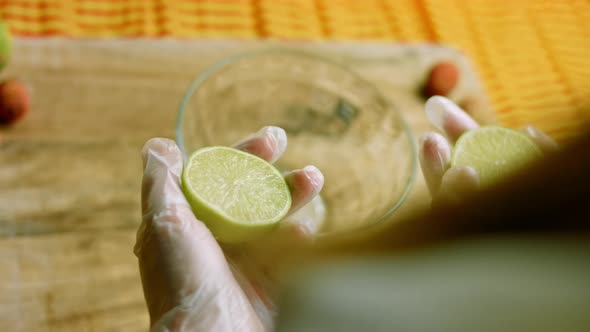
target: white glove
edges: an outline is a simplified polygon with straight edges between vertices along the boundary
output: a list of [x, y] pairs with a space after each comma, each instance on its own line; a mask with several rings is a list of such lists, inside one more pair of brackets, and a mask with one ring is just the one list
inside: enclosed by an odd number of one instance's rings
[[[180, 188], [180, 178], [183, 166], [182, 154], [174, 141], [155, 137], [147, 142], [142, 150], [144, 171], [142, 187], [142, 222], [137, 234], [137, 239], [134, 251], [138, 259], [144, 293], [150, 316], [151, 331], [263, 331], [271, 328], [274, 314], [273, 304], [268, 295], [268, 278], [256, 278], [267, 275], [249, 253], [269, 252], [268, 246], [287, 246], [314, 236], [318, 225], [308, 224], [286, 223], [270, 236], [265, 250], [249, 250], [248, 245], [230, 248], [221, 248], [205, 225], [195, 217]], [[287, 143], [286, 133], [279, 127], [265, 127], [261, 131], [246, 138], [235, 146], [240, 149], [257, 155], [270, 162], [276, 161], [285, 150]], [[309, 166], [285, 175], [293, 197], [292, 212], [302, 207], [318, 194], [323, 185], [323, 175], [316, 167]]]
[[[439, 96], [435, 96], [428, 99], [425, 106], [427, 116], [433, 125], [444, 133], [447, 137], [435, 132], [430, 132], [423, 135], [420, 139], [420, 163], [426, 182], [433, 197], [433, 202], [442, 201], [455, 201], [460, 199], [467, 193], [477, 189], [479, 185], [479, 178], [477, 172], [470, 166], [459, 166], [449, 167], [451, 156], [451, 145], [466, 131], [480, 126], [465, 112], [449, 99]], [[534, 140], [543, 151], [550, 152], [557, 150], [557, 143], [534, 126], [526, 126], [520, 130]]]

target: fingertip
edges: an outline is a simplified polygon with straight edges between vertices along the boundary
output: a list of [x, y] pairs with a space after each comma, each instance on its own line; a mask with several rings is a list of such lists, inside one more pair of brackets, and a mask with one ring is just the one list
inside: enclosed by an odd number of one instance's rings
[[286, 133], [282, 128], [274, 126], [265, 126], [257, 132], [245, 138], [233, 145], [236, 148], [255, 155], [271, 163], [275, 162], [284, 152], [287, 146], [287, 137]]
[[420, 151], [419, 156], [421, 168], [426, 182], [431, 194], [435, 194], [438, 190], [442, 177], [445, 172], [450, 161], [451, 153], [451, 148], [449, 142], [441, 135], [437, 133], [431, 132], [420, 137]]
[[435, 132], [429, 132], [419, 137], [419, 143], [421, 155], [427, 160], [439, 159], [440, 162], [448, 163], [450, 159], [451, 152], [451, 148], [450, 144], [446, 138], [440, 134]]
[[291, 191], [292, 200], [292, 204], [290, 213], [293, 213], [312, 200], [321, 190], [324, 184], [324, 177], [320, 170], [317, 167], [309, 165], [302, 169], [293, 171], [285, 175], [285, 179]]
[[534, 141], [543, 151], [547, 153], [550, 152], [554, 152], [558, 150], [558, 146], [557, 142], [538, 128], [535, 126], [529, 125], [522, 128], [521, 131]]
[[467, 179], [471, 179], [478, 183], [479, 179], [479, 176], [476, 169], [474, 167], [466, 165], [456, 165], [458, 166], [454, 166], [449, 169], [450, 173], [450, 174], [455, 175], [458, 177], [464, 177]]
[[427, 99], [424, 108], [425, 108], [425, 112], [432, 125], [433, 125], [440, 130], [444, 130], [443, 126], [444, 118], [444, 105], [446, 98], [439, 96], [435, 95]]
[[152, 149], [159, 151], [161, 153], [176, 152], [180, 152], [178, 147], [175, 141], [167, 138], [154, 137], [149, 139], [143, 146], [142, 152], [147, 152], [147, 150]]
[[186, 202], [180, 188], [180, 181], [183, 165], [182, 155], [179, 148], [173, 140], [162, 138], [152, 138], [145, 143], [142, 149], [144, 172], [142, 182], [142, 210], [144, 214], [160, 211], [169, 202], [174, 202], [179, 201], [184, 205]]
[[262, 129], [267, 137], [275, 143], [271, 144], [274, 146], [273, 157], [277, 159], [285, 152], [287, 145], [288, 141], [287, 139], [287, 135], [284, 129], [276, 126], [267, 126]]
[[323, 187], [324, 183], [324, 178], [323, 174], [317, 167], [312, 165], [308, 165], [303, 168], [303, 171], [308, 179], [309, 183], [313, 186], [313, 191], [316, 193], [320, 192]]
[[157, 138], [152, 138], [147, 141], [142, 148], [141, 153], [143, 162], [144, 170], [145, 168], [150, 156], [166, 156], [173, 161], [177, 161], [182, 158], [180, 150], [176, 142], [170, 139], [155, 137]]
[[479, 127], [476, 121], [474, 120], [457, 105], [449, 99], [441, 96], [433, 96], [426, 101], [425, 110], [427, 116], [431, 123], [438, 129], [444, 132], [450, 139], [454, 141], [466, 131], [472, 129]]

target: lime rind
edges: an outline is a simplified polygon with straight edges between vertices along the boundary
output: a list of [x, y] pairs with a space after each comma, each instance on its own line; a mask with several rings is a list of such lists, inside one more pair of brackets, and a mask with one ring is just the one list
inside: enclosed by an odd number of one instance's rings
[[462, 135], [457, 142], [453, 150], [451, 162], [451, 166], [460, 166], [460, 165], [473, 167], [479, 173], [480, 185], [483, 187], [491, 186], [506, 176], [523, 168], [543, 156], [542, 152], [535, 142], [526, 135], [515, 130], [497, 126], [488, 126], [471, 130]]
[[211, 231], [221, 242], [239, 242], [255, 238], [273, 229], [287, 214], [291, 205], [291, 198], [289, 188], [280, 172], [273, 166], [264, 160], [251, 154], [232, 148], [215, 146], [198, 150], [191, 155], [186, 164], [182, 176], [182, 188], [196, 216], [206, 224]]
[[12, 39], [11, 34], [5, 22], [0, 19], [0, 70], [4, 68], [10, 59], [12, 47]]

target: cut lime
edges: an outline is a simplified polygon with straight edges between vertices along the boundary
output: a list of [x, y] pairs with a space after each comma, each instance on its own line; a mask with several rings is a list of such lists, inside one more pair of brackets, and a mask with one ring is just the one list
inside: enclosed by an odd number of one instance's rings
[[492, 185], [502, 178], [524, 167], [534, 161], [542, 157], [542, 153], [538, 146], [527, 136], [517, 131], [501, 127], [491, 126], [470, 130], [461, 136], [454, 147], [451, 164], [452, 166], [459, 165], [471, 166], [478, 172], [481, 186], [486, 187]]
[[182, 176], [182, 186], [184, 193], [196, 216], [206, 224], [216, 238], [223, 242], [240, 242], [253, 239], [273, 229], [280, 220], [284, 218], [291, 206], [291, 196], [288, 186], [280, 172], [268, 162], [256, 156], [236, 149], [225, 147], [208, 147], [196, 151], [191, 155], [184, 168]]
[[10, 32], [5, 22], [0, 19], [0, 70], [7, 64], [10, 57], [12, 45], [12, 41]]

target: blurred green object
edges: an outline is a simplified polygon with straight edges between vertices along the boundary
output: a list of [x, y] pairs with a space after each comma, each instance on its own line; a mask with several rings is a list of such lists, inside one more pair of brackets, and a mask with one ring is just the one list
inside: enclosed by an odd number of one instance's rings
[[0, 20], [0, 70], [3, 69], [8, 62], [10, 57], [11, 52], [12, 44], [11, 36], [8, 27], [4, 21]]
[[587, 331], [590, 326], [590, 282], [590, 244], [588, 236], [514, 236], [473, 238], [394, 256], [376, 256], [358, 257], [322, 265], [304, 272], [285, 289], [276, 332], [319, 332], [328, 331], [351, 332], [355, 331], [388, 332], [434, 331], [439, 332], [474, 332], [520, 331], [524, 332]]

